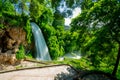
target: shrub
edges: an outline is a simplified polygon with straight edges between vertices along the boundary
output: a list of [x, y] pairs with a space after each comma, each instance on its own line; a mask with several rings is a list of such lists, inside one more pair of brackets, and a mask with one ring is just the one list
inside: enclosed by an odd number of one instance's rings
[[16, 54], [16, 57], [18, 60], [26, 58], [25, 57], [25, 51], [23, 46], [21, 45], [20, 44], [19, 50]]

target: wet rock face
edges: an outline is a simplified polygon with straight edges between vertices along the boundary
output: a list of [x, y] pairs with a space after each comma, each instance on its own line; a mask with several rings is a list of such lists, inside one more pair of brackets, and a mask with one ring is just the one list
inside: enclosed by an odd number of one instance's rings
[[13, 64], [16, 60], [16, 53], [19, 49], [20, 44], [24, 45], [25, 47], [27, 43], [26, 40], [26, 33], [23, 28], [17, 27], [9, 27], [11, 28], [3, 29], [5, 30], [0, 29], [0, 63], [3, 62], [10, 62], [8, 63]]

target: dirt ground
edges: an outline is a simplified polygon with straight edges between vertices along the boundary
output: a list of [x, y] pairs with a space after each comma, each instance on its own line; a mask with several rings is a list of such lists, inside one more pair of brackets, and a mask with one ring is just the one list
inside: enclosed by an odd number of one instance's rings
[[19, 63], [13, 64], [15, 65], [5, 64], [0, 64], [0, 72], [2, 72], [7, 71], [20, 69], [25, 68], [38, 67], [43, 66], [50, 65], [50, 62], [49, 64], [46, 62], [39, 62], [27, 60], [23, 61]]
[[36, 62], [24, 61], [20, 64], [16, 65], [3, 65], [1, 66], [5, 69], [1, 69], [0, 76], [0, 80], [73, 80], [73, 77], [78, 74], [77, 73], [71, 66], [65, 65], [55, 65], [48, 63]]
[[[106, 73], [96, 72], [88, 73], [90, 72], [88, 71], [80, 71], [76, 70], [72, 67], [68, 65], [57, 65], [50, 62], [42, 62], [32, 61], [26, 60], [28, 61], [24, 61], [18, 64], [13, 65], [5, 64], [3, 65], [2, 63], [0, 66], [0, 80], [75, 80], [77, 79], [78, 80], [80, 79], [78, 79], [81, 75], [85, 74], [85, 75], [86, 76], [81, 79], [80, 80], [113, 80], [117, 80], [117, 79], [107, 74], [106, 76]], [[84, 73], [88, 72], [87, 74]], [[76, 79], [74, 79], [72, 78], [76, 78]]]

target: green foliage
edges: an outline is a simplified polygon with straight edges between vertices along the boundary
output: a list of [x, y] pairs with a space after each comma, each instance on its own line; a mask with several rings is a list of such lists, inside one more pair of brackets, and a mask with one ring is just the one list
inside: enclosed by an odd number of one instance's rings
[[54, 8], [55, 8], [60, 4], [58, 3], [62, 0], [51, 0], [52, 6]]
[[[57, 58], [62, 56], [66, 53], [80, 50], [85, 58], [78, 60], [65, 59], [65, 61], [60, 63], [64, 63], [69, 64], [77, 68], [91, 70], [102, 70], [106, 72], [111, 72], [114, 66], [118, 50], [118, 44], [120, 44], [120, 15], [120, 2], [117, 0], [65, 0], [67, 4], [67, 7], [73, 9], [77, 6], [81, 6], [82, 12], [79, 16], [72, 20], [71, 26], [71, 30], [65, 31], [64, 28], [64, 12], [60, 13], [58, 10], [61, 0], [50, 0], [46, 2], [48, 0], [20, 0], [19, 2], [20, 4], [18, 5], [20, 10], [22, 10], [22, 15], [19, 14], [21, 13], [17, 13], [15, 9], [14, 4], [18, 3], [18, 0], [0, 0], [0, 28], [11, 27], [15, 27], [20, 26], [18, 27], [23, 27], [27, 33], [27, 39], [28, 43], [31, 43], [32, 39], [33, 39], [32, 34], [30, 23], [32, 21], [36, 22], [39, 26], [41, 29], [43, 33], [49, 49], [50, 54], [52, 58], [53, 59], [57, 59]], [[25, 51], [23, 46], [20, 46], [20, 50], [17, 53], [17, 58], [20, 59], [25, 57]], [[117, 75], [119, 76], [120, 72], [120, 66], [119, 64]], [[30, 6], [26, 5], [26, 2], [30, 2]], [[30, 53], [29, 57], [32, 57]], [[30, 14], [31, 15], [27, 15], [26, 13]], [[70, 13], [67, 12], [69, 16]]]
[[[46, 40], [49, 49], [50, 55], [51, 55], [52, 59], [57, 59], [58, 57], [63, 56], [64, 53], [64, 50], [62, 46], [63, 46], [62, 40], [60, 40], [60, 35], [59, 36], [56, 36], [58, 31], [56, 33], [56, 30], [52, 26], [46, 25], [44, 27], [42, 27], [42, 30], [44, 34], [44, 36]], [[60, 32], [59, 32], [60, 33]], [[60, 40], [60, 41], [59, 41]]]
[[29, 53], [27, 53], [25, 57], [27, 59], [33, 59], [33, 56], [31, 52]]
[[25, 24], [24, 28], [27, 33], [27, 39], [28, 43], [31, 43], [32, 39], [32, 31], [31, 27], [30, 22], [31, 21], [27, 20], [26, 25]]
[[120, 79], [120, 75], [119, 77], [120, 71], [120, 65], [119, 65], [117, 74], [116, 75], [118, 79]]
[[60, 56], [59, 45], [57, 39], [57, 37], [55, 36], [53, 36], [49, 38], [49, 44], [50, 42], [49, 47], [52, 59], [55, 59]]
[[[82, 13], [76, 18], [72, 20], [71, 27], [71, 32], [79, 32], [79, 36], [77, 41], [79, 41], [79, 45], [81, 50], [84, 55], [86, 54], [86, 55], [90, 60], [92, 62], [92, 66], [94, 66], [98, 69], [100, 65], [108, 66], [109, 64], [110, 68], [102, 68], [102, 70], [107, 70], [112, 71], [112, 69], [115, 63], [116, 57], [118, 52], [113, 50], [118, 49], [118, 46], [116, 45], [120, 44], [120, 37], [118, 36], [120, 33], [119, 34], [120, 26], [119, 28], [120, 24], [117, 22], [120, 20], [119, 18], [120, 14], [117, 13], [120, 13], [120, 3], [116, 0], [107, 1], [105, 0], [101, 0], [93, 2], [90, 2], [90, 0], [87, 1], [89, 2], [85, 1], [85, 6], [82, 7]], [[113, 57], [110, 56], [113, 55]]]
[[[63, 47], [64, 43], [63, 39], [62, 35], [63, 37], [64, 31], [63, 26], [60, 26], [61, 24], [59, 24], [56, 26], [52, 26], [55, 16], [54, 18], [53, 13], [51, 9], [49, 8], [44, 7], [44, 9], [45, 10], [41, 11], [41, 15], [36, 18], [34, 17], [32, 17], [40, 27], [42, 31], [48, 46], [50, 54], [52, 58], [52, 59], [56, 59], [60, 56], [63, 56], [64, 52], [64, 48]], [[62, 16], [62, 20], [65, 20], [63, 18]], [[43, 6], [45, 6], [44, 4]], [[63, 25], [63, 22], [62, 24]]]
[[23, 46], [21, 45], [20, 44], [19, 50], [16, 54], [16, 57], [18, 60], [26, 58], [25, 57], [25, 50]]
[[1, 25], [0, 23], [0, 28], [4, 28], [2, 23]]
[[39, 18], [37, 23], [38, 23], [40, 27], [45, 27], [43, 26], [47, 25], [51, 26], [53, 22], [54, 16], [53, 18], [53, 13], [51, 9], [46, 7], [45, 9], [44, 7], [44, 12], [42, 14]]
[[[92, 66], [92, 62], [86, 57], [83, 57], [79, 59], [72, 59], [66, 58], [62, 61], [53, 61], [54, 63], [59, 64], [67, 64], [73, 66], [75, 69], [80, 70], [94, 70], [106, 72], [111, 74], [112, 71], [114, 66], [112, 65], [107, 64], [109, 63], [109, 60], [106, 64], [106, 62], [102, 62], [102, 60], [99, 64], [101, 65], [99, 66], [95, 67], [97, 66]], [[120, 67], [119, 65], [117, 76], [118, 79], [120, 79], [119, 75], [120, 73]], [[104, 60], [105, 60], [105, 59], [104, 58]], [[106, 60], [107, 60], [107, 59], [106, 58]], [[98, 64], [98, 63], [97, 62], [97, 64]]]
[[2, 4], [2, 11], [1, 9], [2, 13], [15, 14], [14, 7], [14, 6], [9, 0], [7, 1], [3, 1]]
[[77, 32], [73, 32], [73, 33], [69, 31], [66, 31], [64, 35], [65, 35], [64, 40], [64, 44], [65, 42], [64, 48], [66, 53], [79, 50], [79, 49], [78, 40], [77, 42], [79, 34]]
[[14, 20], [10, 20], [9, 23], [11, 25], [18, 26], [19, 24], [19, 22], [17, 20], [13, 19]]
[[64, 26], [64, 18], [60, 13], [56, 12], [54, 14], [54, 18], [53, 25], [56, 29], [57, 26]]
[[2, 2], [0, 0], [0, 19], [2, 16]]
[[32, 0], [30, 6], [30, 14], [31, 18], [35, 19], [36, 22], [38, 18], [42, 15], [45, 10], [45, 6], [37, 1], [38, 0]]
[[93, 68], [93, 66], [90, 66], [91, 64], [90, 60], [87, 59], [83, 57], [80, 59], [72, 59], [66, 58], [62, 61], [54, 61], [55, 63], [62, 64], [66, 64], [70, 65], [79, 70], [79, 69], [82, 70], [80, 69], [85, 70], [92, 70]]
[[53, 36], [49, 38], [49, 42], [50, 44], [49, 45], [51, 56], [53, 59], [57, 59], [58, 57], [63, 56], [64, 52], [64, 50], [62, 46], [60, 45], [56, 36]]

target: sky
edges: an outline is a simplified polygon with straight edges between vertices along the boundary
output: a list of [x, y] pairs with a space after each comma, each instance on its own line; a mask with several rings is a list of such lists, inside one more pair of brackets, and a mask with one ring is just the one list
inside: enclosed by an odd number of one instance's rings
[[[72, 9], [67, 7], [66, 4], [67, 3], [63, 0], [61, 0], [60, 6], [58, 8], [61, 13], [65, 11], [70, 10], [72, 10], [72, 13], [72, 16], [65, 18], [64, 17], [65, 21], [65, 26], [69, 26], [71, 22], [72, 19], [78, 16], [81, 12], [81, 11], [80, 7], [77, 7], [74, 9], [73, 10]], [[20, 3], [16, 4], [15, 3], [16, 11], [20, 13], [21, 13], [22, 10], [19, 8], [18, 9], [18, 4]], [[31, 4], [27, 3], [25, 4], [29, 6]], [[29, 12], [25, 11], [27, 15], [28, 13], [29, 15]]]
[[72, 12], [72, 17], [71, 15], [67, 15], [69, 16], [64, 18], [65, 20], [65, 26], [69, 26], [71, 22], [71, 20], [77, 16], [81, 13], [81, 11], [80, 7], [76, 7], [76, 8], [72, 10], [72, 9], [67, 7], [66, 2], [65, 0], [61, 0], [60, 5], [58, 8], [58, 9], [61, 13], [66, 12], [67, 12], [67, 10], [73, 11]]
[[71, 22], [72, 19], [76, 17], [81, 13], [81, 9], [78, 7], [73, 10], [73, 14], [72, 17], [65, 18], [65, 26], [69, 26]]

